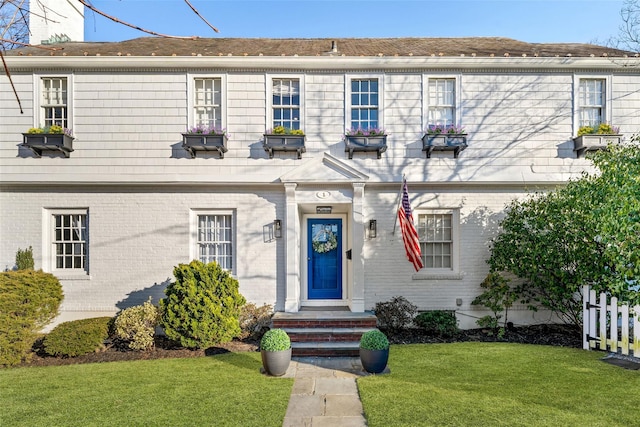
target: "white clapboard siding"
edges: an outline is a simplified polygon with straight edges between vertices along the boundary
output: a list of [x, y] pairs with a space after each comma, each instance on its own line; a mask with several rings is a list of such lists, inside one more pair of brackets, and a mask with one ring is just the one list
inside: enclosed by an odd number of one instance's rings
[[[598, 294], [588, 286], [583, 286], [583, 348], [587, 350], [596, 349], [626, 355], [640, 356], [640, 305], [631, 307], [627, 304], [619, 304], [616, 297], [611, 297], [609, 301], [605, 293]], [[630, 323], [634, 324], [630, 329]]]

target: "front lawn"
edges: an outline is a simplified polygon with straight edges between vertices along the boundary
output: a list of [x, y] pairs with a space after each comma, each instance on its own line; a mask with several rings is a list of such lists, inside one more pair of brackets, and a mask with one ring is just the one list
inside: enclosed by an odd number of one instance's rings
[[392, 346], [389, 363], [391, 374], [359, 378], [358, 385], [369, 427], [410, 426], [622, 426], [640, 425], [640, 408], [637, 397], [640, 390], [640, 371], [625, 370], [599, 361], [605, 353], [558, 347], [515, 344], [481, 343], [456, 343], [452, 344], [411, 345]]
[[292, 379], [273, 378], [260, 374], [260, 353], [252, 352], [227, 354], [208, 357], [185, 359], [170, 359], [32, 368], [17, 368], [0, 370], [0, 426], [132, 426], [136, 425], [181, 426], [213, 425], [218, 426], [282, 426], [293, 383]]

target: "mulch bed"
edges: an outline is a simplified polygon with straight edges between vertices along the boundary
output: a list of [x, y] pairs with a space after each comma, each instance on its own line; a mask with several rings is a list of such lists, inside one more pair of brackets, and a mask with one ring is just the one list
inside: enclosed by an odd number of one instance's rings
[[[484, 329], [475, 329], [461, 331], [453, 337], [441, 337], [426, 333], [422, 330], [416, 329], [397, 331], [382, 330], [388, 335], [391, 344], [466, 342], [472, 341], [487, 342], [509, 342], [582, 348], [582, 340], [580, 331], [565, 325], [535, 325], [533, 326], [511, 327], [506, 330], [504, 336], [500, 337], [492, 331]], [[148, 351], [138, 351], [124, 350], [114, 345], [109, 345], [101, 351], [72, 358], [54, 357], [46, 355], [40, 345], [36, 344], [32, 360], [20, 366], [50, 366], [118, 361], [200, 357], [232, 352], [258, 351], [258, 340], [235, 340], [212, 348], [193, 350], [184, 348], [163, 337], [156, 337], [155, 349]]]

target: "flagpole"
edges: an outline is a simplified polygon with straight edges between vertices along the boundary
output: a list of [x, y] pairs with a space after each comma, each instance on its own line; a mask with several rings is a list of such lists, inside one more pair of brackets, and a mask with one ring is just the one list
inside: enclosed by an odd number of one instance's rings
[[395, 232], [398, 218], [397, 213], [400, 206], [401, 200], [401, 195], [403, 190], [405, 179], [405, 174], [403, 174], [401, 186], [400, 190], [397, 197], [397, 205], [394, 216], [395, 217], [393, 230], [392, 235], [395, 235]]

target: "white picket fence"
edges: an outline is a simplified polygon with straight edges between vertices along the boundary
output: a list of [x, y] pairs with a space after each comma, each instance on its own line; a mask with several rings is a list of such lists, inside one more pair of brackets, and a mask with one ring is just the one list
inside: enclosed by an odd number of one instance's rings
[[640, 305], [631, 308], [628, 304], [618, 305], [617, 298], [613, 297], [607, 302], [608, 298], [606, 294], [602, 293], [598, 296], [589, 286], [583, 286], [583, 348], [587, 350], [593, 349], [607, 351], [640, 358]]

